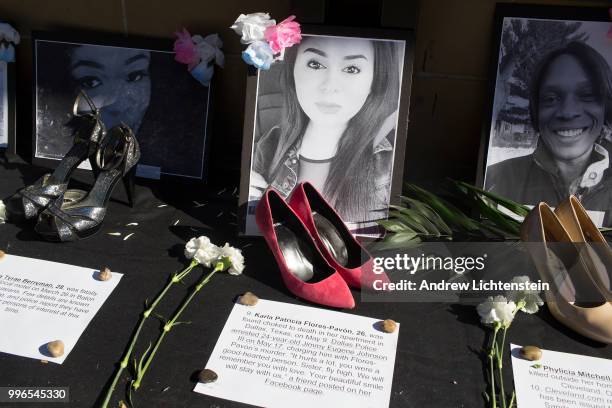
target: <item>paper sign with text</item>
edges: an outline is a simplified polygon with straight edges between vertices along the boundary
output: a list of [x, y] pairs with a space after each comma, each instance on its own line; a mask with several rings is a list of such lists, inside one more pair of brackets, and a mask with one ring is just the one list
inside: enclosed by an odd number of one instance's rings
[[521, 346], [511, 344], [512, 363], [518, 408], [572, 408], [576, 407], [593, 408], [612, 408], [612, 361], [605, 359], [546, 350], [542, 350], [542, 358], [537, 361], [529, 361], [521, 358], [519, 352]]
[[[96, 279], [97, 270], [58, 263], [10, 255], [5, 255], [0, 261], [0, 325], [3, 333], [0, 337], [0, 352], [49, 361], [61, 364], [73, 348], [87, 326], [121, 279], [122, 274], [113, 272], [110, 280], [102, 281]], [[50, 341], [61, 340], [64, 344], [64, 355], [55, 358], [48, 354], [46, 346]]]
[[206, 366], [218, 374], [216, 382], [206, 384], [198, 383], [193, 391], [221, 398], [270, 408], [281, 407], [303, 408], [320, 407], [385, 408], [389, 406], [399, 327], [392, 333], [386, 333], [380, 330], [380, 320], [338, 312], [260, 299], [256, 306], [235, 305], [228, 319]]

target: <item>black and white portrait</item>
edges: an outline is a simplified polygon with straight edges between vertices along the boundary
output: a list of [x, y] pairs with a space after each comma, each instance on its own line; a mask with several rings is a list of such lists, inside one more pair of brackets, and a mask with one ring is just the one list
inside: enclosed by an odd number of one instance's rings
[[513, 18], [506, 17], [503, 21], [486, 165], [485, 188], [521, 203], [533, 206], [543, 200], [554, 207], [572, 193], [578, 197], [599, 225], [611, 225], [612, 193], [612, 171], [610, 165], [612, 110], [612, 40], [608, 38], [609, 22]]
[[71, 119], [73, 102], [81, 89], [92, 99], [101, 113], [101, 117], [107, 129], [123, 123], [131, 128], [138, 139], [142, 153], [138, 174], [154, 176], [163, 174], [202, 179], [204, 167], [209, 94], [209, 88], [203, 86], [190, 76], [185, 66], [176, 62], [172, 52], [112, 46], [65, 42], [36, 39], [35, 43], [36, 119], [35, 157], [47, 159], [61, 159], [72, 145], [72, 130], [66, 125]]
[[6, 148], [8, 145], [8, 131], [9, 133], [8, 124], [8, 90], [7, 83], [8, 79], [7, 64], [6, 62], [0, 61], [0, 148]]
[[271, 186], [287, 197], [299, 181], [309, 181], [318, 189], [349, 226], [358, 232], [358, 228], [364, 229], [375, 220], [385, 218], [388, 210], [397, 131], [398, 110], [404, 60], [405, 41], [311, 35], [304, 35], [301, 43], [287, 50], [283, 61], [274, 63], [269, 71], [259, 71], [256, 110], [249, 179], [248, 212], [245, 231], [248, 235], [256, 232], [254, 209], [267, 186]]

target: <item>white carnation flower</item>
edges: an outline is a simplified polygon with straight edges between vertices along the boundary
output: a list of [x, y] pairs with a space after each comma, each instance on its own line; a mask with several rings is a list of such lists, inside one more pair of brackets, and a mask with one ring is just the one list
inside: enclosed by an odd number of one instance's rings
[[509, 326], [513, 320], [516, 308], [516, 304], [512, 301], [508, 301], [504, 296], [500, 295], [494, 297], [490, 297], [486, 300], [477, 306], [477, 311], [483, 324], [489, 324], [500, 323], [504, 326]]
[[237, 34], [241, 36], [241, 43], [245, 44], [249, 44], [255, 41], [260, 41], [264, 40], [264, 34], [267, 27], [276, 25], [276, 21], [274, 19], [270, 19], [270, 15], [267, 13], [252, 13], [247, 15], [241, 14], [230, 28], [234, 30]]
[[2, 200], [0, 200], [0, 224], [6, 223], [5, 222], [7, 217], [5, 204], [4, 204]]
[[[540, 291], [531, 289], [524, 289], [522, 290], [510, 290], [506, 291], [507, 299], [517, 304], [524, 302], [524, 305], [519, 309], [526, 313], [531, 314], [536, 313], [544, 303], [539, 294]], [[526, 284], [530, 282], [529, 276], [517, 276], [512, 279], [511, 283], [522, 283]]]
[[219, 258], [219, 247], [211, 243], [210, 239], [204, 235], [197, 238], [193, 238], [189, 241], [187, 243], [185, 247], [185, 256], [189, 259], [195, 259], [199, 263], [207, 267], [211, 267], [212, 263]]
[[228, 273], [234, 275], [240, 275], [243, 271], [245, 266], [244, 263], [244, 258], [240, 250], [230, 246], [227, 242], [220, 250], [220, 256], [230, 259], [231, 265], [228, 270]]

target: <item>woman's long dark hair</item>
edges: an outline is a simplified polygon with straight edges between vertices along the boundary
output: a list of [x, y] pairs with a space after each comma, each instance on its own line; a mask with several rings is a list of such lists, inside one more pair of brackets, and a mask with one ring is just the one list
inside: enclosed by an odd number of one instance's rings
[[[393, 41], [372, 41], [374, 52], [374, 72], [370, 93], [361, 109], [348, 123], [347, 127], [339, 141], [337, 153], [330, 167], [323, 194], [346, 221], [368, 221], [368, 213], [375, 209], [375, 178], [376, 174], [374, 150], [374, 141], [385, 119], [395, 111], [398, 106], [400, 73], [399, 48]], [[293, 72], [298, 47], [291, 47], [286, 54], [282, 78], [284, 89], [284, 110], [279, 143], [274, 155], [267, 180], [272, 180], [277, 174], [284, 163], [288, 150], [296, 145], [304, 134], [309, 120], [298, 103]]]

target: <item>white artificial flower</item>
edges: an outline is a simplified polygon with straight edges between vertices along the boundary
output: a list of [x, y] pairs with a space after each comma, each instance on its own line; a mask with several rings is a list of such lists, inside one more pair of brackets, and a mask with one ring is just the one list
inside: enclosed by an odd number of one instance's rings
[[20, 44], [20, 35], [10, 24], [6, 23], [0, 23], [0, 41], [5, 41], [16, 44]]
[[230, 246], [227, 242], [220, 250], [220, 256], [228, 258], [232, 264], [228, 270], [228, 273], [234, 275], [240, 275], [243, 271], [245, 266], [244, 263], [244, 258], [240, 250]]
[[254, 13], [246, 15], [241, 14], [230, 28], [234, 30], [237, 34], [241, 36], [241, 43], [245, 44], [249, 44], [255, 41], [261, 41], [265, 39], [264, 34], [267, 27], [276, 25], [276, 21], [274, 19], [270, 19], [270, 15], [267, 13]]
[[507, 328], [511, 323], [514, 317], [514, 314], [516, 307], [515, 303], [507, 300], [504, 296], [499, 295], [494, 297], [490, 297], [486, 300], [477, 306], [477, 311], [483, 324], [489, 324], [500, 323]]
[[187, 243], [185, 247], [185, 256], [189, 259], [195, 259], [199, 263], [207, 267], [211, 267], [213, 261], [219, 258], [219, 247], [211, 243], [210, 239], [204, 235], [197, 238], [193, 238], [189, 241]]
[[[536, 313], [544, 303], [539, 295], [540, 291], [531, 289], [525, 289], [521, 290], [510, 290], [506, 291], [507, 299], [517, 304], [524, 301], [524, 305], [519, 309], [526, 313], [531, 314]], [[522, 283], [526, 284], [530, 282], [529, 276], [517, 276], [512, 279], [511, 283]]]
[[4, 204], [2, 200], [0, 200], [0, 224], [6, 223], [5, 222], [7, 217], [5, 204]]

